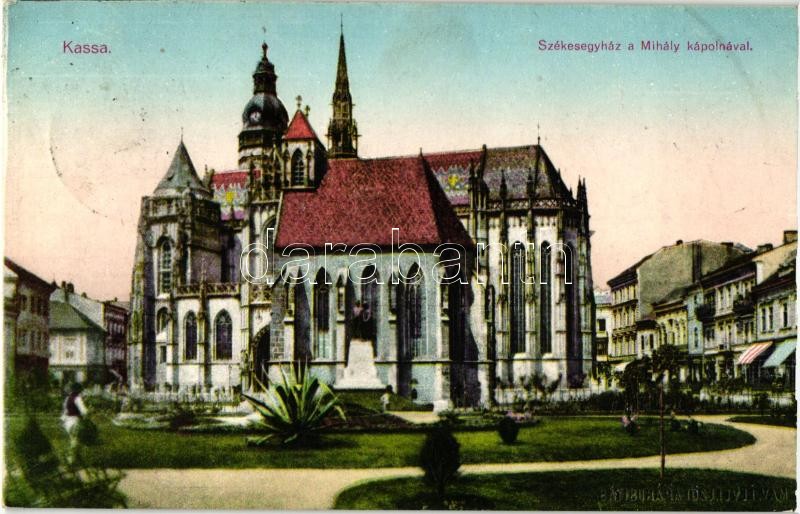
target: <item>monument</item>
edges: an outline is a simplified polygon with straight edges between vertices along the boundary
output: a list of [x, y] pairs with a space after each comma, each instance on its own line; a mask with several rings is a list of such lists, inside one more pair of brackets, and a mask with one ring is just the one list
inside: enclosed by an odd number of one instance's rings
[[377, 369], [375, 363], [375, 339], [374, 320], [371, 315], [369, 308], [363, 308], [359, 301], [354, 306], [350, 323], [351, 337], [347, 354], [347, 363], [341, 377], [337, 379], [334, 385], [335, 389], [384, 389], [385, 385], [380, 380], [377, 375]]

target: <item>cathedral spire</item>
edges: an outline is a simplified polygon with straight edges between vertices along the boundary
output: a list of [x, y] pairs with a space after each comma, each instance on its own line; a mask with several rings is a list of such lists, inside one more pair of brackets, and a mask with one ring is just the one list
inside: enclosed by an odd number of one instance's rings
[[350, 158], [357, 157], [357, 140], [359, 136], [356, 123], [352, 114], [353, 104], [349, 86], [349, 80], [346, 59], [345, 44], [342, 26], [340, 34], [339, 51], [335, 88], [333, 96], [333, 115], [330, 121], [327, 135], [329, 144], [328, 157], [333, 158]]

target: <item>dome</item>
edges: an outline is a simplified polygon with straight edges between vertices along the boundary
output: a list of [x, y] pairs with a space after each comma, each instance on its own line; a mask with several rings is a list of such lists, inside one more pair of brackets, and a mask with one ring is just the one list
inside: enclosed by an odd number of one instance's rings
[[256, 93], [248, 102], [245, 107], [242, 116], [242, 121], [244, 125], [244, 130], [253, 129], [266, 130], [270, 130], [282, 133], [286, 130], [288, 123], [288, 114], [283, 104], [276, 96], [266, 93]]

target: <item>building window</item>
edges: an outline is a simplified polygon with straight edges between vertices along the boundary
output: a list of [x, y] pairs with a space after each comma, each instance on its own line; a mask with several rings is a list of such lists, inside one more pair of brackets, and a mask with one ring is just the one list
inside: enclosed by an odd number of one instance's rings
[[602, 318], [597, 320], [598, 324], [598, 331], [601, 332], [605, 332], [606, 330], [606, 320]]
[[305, 185], [305, 166], [303, 160], [302, 152], [298, 149], [293, 154], [291, 162], [291, 182], [293, 186], [301, 186]]
[[421, 270], [415, 264], [409, 271], [408, 275], [410, 279], [406, 281], [404, 285], [405, 293], [404, 317], [405, 333], [410, 343], [413, 358], [428, 356], [428, 352], [426, 342], [423, 338], [423, 321], [422, 296], [423, 278]]
[[232, 359], [232, 326], [231, 319], [226, 311], [222, 311], [217, 316], [215, 322], [215, 355], [217, 359], [222, 360]]
[[171, 244], [167, 239], [161, 244], [159, 259], [159, 286], [158, 290], [162, 293], [168, 293], [171, 287], [172, 271], [172, 251]]
[[321, 359], [329, 359], [333, 357], [332, 344], [332, 340], [330, 328], [330, 287], [328, 283], [330, 279], [323, 267], [317, 274], [314, 289], [314, 306], [316, 335], [315, 340], [314, 356]]
[[525, 352], [525, 286], [524, 282], [525, 278], [525, 248], [523, 244], [519, 242], [515, 242], [512, 247], [511, 258], [511, 282], [510, 286], [511, 304], [511, 343], [510, 356], [518, 353]]
[[162, 363], [166, 363], [167, 357], [167, 350], [166, 346], [160, 346], [160, 351], [159, 362]]
[[193, 360], [197, 358], [197, 321], [194, 313], [191, 312], [187, 314], [185, 321], [185, 360]]
[[788, 302], [784, 302], [782, 305], [782, 327], [785, 328], [789, 327], [789, 309]]
[[541, 353], [549, 353], [552, 351], [551, 342], [551, 309], [552, 285], [550, 251], [550, 245], [547, 241], [541, 245], [540, 252], [540, 293], [539, 297], [540, 307], [539, 327], [540, 337], [540, 345]]
[[768, 330], [772, 331], [773, 330], [774, 318], [773, 307], [771, 304], [768, 308], [768, 313], [767, 317], [768, 321]]

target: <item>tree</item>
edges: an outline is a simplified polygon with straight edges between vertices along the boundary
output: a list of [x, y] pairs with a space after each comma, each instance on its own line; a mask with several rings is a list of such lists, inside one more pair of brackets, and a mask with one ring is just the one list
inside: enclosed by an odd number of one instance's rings
[[679, 356], [679, 352], [675, 346], [667, 344], [661, 344], [653, 353], [651, 361], [652, 365], [652, 372], [659, 389], [659, 438], [661, 462], [660, 471], [660, 479], [663, 480], [665, 471], [666, 447], [664, 433], [664, 381], [670, 381], [678, 366]]
[[434, 488], [440, 501], [444, 503], [446, 486], [457, 477], [460, 466], [460, 446], [452, 433], [452, 428], [447, 424], [442, 424], [435, 427], [427, 435], [420, 454], [420, 464], [424, 471], [424, 478], [427, 483]]

